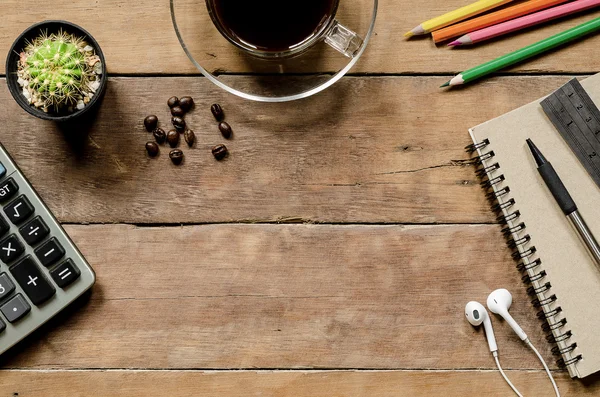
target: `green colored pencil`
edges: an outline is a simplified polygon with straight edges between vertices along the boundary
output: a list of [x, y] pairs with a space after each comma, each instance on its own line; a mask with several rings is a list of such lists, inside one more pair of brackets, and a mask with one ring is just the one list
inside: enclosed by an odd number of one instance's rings
[[575, 27], [523, 48], [468, 70], [458, 75], [442, 86], [443, 87], [453, 86], [465, 84], [483, 77], [497, 71], [508, 67], [543, 53], [592, 33], [600, 29], [600, 17]]

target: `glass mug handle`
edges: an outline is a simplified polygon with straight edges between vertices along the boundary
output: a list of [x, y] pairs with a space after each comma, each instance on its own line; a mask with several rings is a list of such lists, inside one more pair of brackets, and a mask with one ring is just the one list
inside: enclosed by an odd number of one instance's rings
[[332, 47], [349, 58], [354, 58], [363, 45], [364, 41], [360, 36], [335, 20], [325, 35], [325, 42]]

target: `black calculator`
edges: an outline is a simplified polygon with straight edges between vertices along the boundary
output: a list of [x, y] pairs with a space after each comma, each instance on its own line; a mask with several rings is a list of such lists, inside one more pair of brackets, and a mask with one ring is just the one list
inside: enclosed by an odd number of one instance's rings
[[91, 288], [95, 281], [95, 275], [93, 270], [8, 154], [4, 147], [0, 144], [0, 355], [31, 333]]

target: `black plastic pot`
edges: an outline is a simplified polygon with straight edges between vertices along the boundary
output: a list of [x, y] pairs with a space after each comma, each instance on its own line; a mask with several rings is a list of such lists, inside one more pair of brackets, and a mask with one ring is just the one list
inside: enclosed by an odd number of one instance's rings
[[[87, 31], [80, 27], [67, 21], [55, 20], [48, 20], [32, 25], [21, 34], [12, 45], [9, 51], [6, 62], [6, 80], [11, 94], [18, 104], [27, 112], [32, 115], [45, 120], [51, 120], [57, 122], [66, 122], [80, 117], [86, 114], [99, 105], [106, 89], [107, 79], [105, 58], [99, 45], [96, 41]], [[29, 104], [22, 92], [22, 87], [19, 86], [17, 77], [19, 55], [25, 47], [27, 42], [31, 42], [43, 32], [50, 34], [59, 32], [61, 29], [66, 32], [85, 38], [89, 45], [93, 47], [96, 53], [100, 58], [103, 69], [103, 73], [100, 80], [100, 86], [90, 101], [83, 109], [67, 114], [57, 114], [47, 113]]]

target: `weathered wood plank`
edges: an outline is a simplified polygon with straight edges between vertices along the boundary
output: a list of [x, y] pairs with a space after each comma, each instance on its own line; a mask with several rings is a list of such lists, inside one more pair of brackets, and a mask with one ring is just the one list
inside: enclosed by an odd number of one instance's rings
[[[33, 23], [46, 19], [67, 19], [84, 27], [98, 40], [106, 55], [110, 72], [131, 74], [144, 73], [198, 73], [185, 55], [177, 40], [171, 21], [168, 1], [152, 1], [124, 2], [120, 0], [102, 0], [94, 2], [58, 0], [50, 2], [37, 2], [35, 7], [24, 12], [22, 2], [15, 0], [4, 0], [2, 6], [4, 22], [0, 27], [0, 54], [6, 54], [10, 46], [19, 33]], [[436, 47], [429, 39], [404, 41], [403, 34], [421, 22], [469, 3], [462, 0], [448, 0], [441, 2], [434, 0], [408, 0], [404, 1], [381, 1], [376, 33], [364, 58], [356, 66], [353, 72], [384, 73], [442, 73], [457, 72], [539, 40], [589, 19], [600, 16], [600, 12], [593, 12], [560, 21], [468, 50], [451, 50], [443, 46]], [[596, 70], [600, 60], [600, 53], [592, 50], [600, 46], [600, 36], [595, 36], [521, 66], [518, 70], [528, 72], [572, 72], [589, 73]], [[224, 57], [207, 57], [206, 67], [210, 70], [218, 69], [229, 72], [249, 72], [248, 62], [236, 56]], [[324, 58], [317, 61], [313, 71], [331, 71], [337, 63], [327, 51]], [[230, 46], [223, 40], [217, 40], [212, 53], [221, 54], [224, 46]], [[352, 27], [357, 18], [349, 11], [341, 18]], [[5, 73], [4, 62], [0, 62], [0, 74]], [[187, 43], [194, 48], [194, 39]], [[177, 4], [188, 0], [175, 0]], [[196, 6], [203, 7], [200, 1]]]
[[[341, 371], [295, 371], [281, 372], [259, 371], [208, 372], [198, 371], [40, 371], [0, 371], [0, 377], [2, 384], [1, 397], [29, 396], [34, 397], [120, 397], [186, 397], [200, 393], [212, 396], [243, 397], [251, 396], [272, 397], [329, 397], [333, 396], [356, 397], [369, 397], [426, 396], [443, 395], [449, 397], [471, 395], [502, 396], [510, 395], [511, 391], [499, 374], [494, 371], [441, 372], [435, 371]], [[547, 396], [553, 394], [550, 383], [544, 371], [509, 371], [508, 376], [525, 396]], [[563, 395], [597, 395], [600, 391], [600, 382], [589, 380], [583, 382], [570, 380], [566, 373], [555, 374], [560, 391]]]
[[[476, 330], [464, 320], [464, 305], [470, 300], [484, 301], [491, 290], [502, 287], [513, 291], [514, 301], [511, 312], [552, 366], [554, 359], [515, 267], [496, 225], [458, 226], [216, 225], [158, 228], [118, 225], [68, 226], [67, 230], [98, 273], [98, 281], [88, 305], [2, 359], [5, 368], [300, 368], [461, 369], [494, 367], [482, 330]], [[494, 317], [495, 331], [504, 368], [540, 368], [536, 358], [509, 328]]]
[[[5, 84], [0, 84], [2, 140], [62, 222], [190, 223], [246, 221], [268, 222], [291, 220], [309, 222], [337, 222], [463, 223], [490, 222], [494, 220], [471, 166], [463, 166], [467, 156], [463, 149], [469, 142], [467, 129], [544, 95], [571, 77], [503, 77], [468, 89], [444, 93], [437, 89], [443, 78], [427, 77], [348, 78], [325, 93], [298, 103], [269, 105], [248, 102], [225, 94], [203, 78], [112, 78], [97, 119], [89, 129], [81, 125], [68, 140], [56, 125], [27, 116], [10, 97]], [[153, 137], [143, 130], [142, 119], [152, 112], [167, 120], [166, 99], [174, 94], [193, 94], [198, 108], [186, 118], [198, 137], [197, 147], [191, 151], [185, 148], [186, 160], [182, 167], [173, 166], [168, 159], [168, 148], [164, 146], [158, 159], [147, 159], [143, 144]], [[209, 151], [212, 146], [223, 141], [208, 110], [212, 102], [221, 102], [234, 129], [234, 140], [226, 142], [232, 154], [225, 162], [216, 162]], [[480, 106], [488, 101], [493, 92], [493, 106]]]

